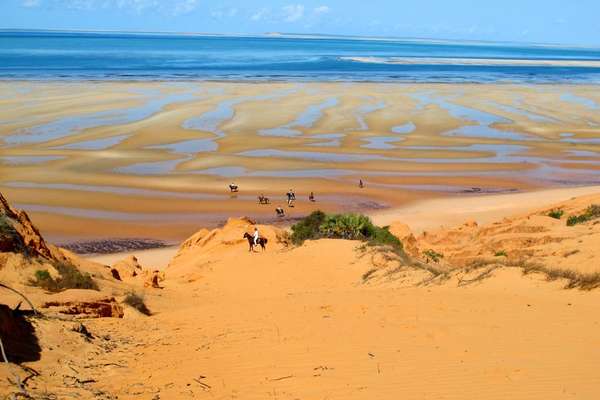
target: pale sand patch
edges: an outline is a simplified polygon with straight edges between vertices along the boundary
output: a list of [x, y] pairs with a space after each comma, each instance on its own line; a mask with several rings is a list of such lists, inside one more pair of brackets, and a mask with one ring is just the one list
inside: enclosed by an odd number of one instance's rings
[[164, 270], [177, 252], [179, 246], [169, 246], [169, 247], [154, 249], [138, 251], [133, 250], [131, 251], [110, 254], [85, 256], [85, 258], [103, 265], [114, 265], [115, 263], [131, 256], [135, 256], [140, 264], [145, 268], [153, 269]]
[[490, 222], [514, 215], [528, 212], [570, 199], [577, 196], [600, 193], [600, 185], [590, 187], [582, 187], [551, 189], [522, 193], [476, 196], [471, 197], [465, 196], [426, 200], [410, 205], [391, 210], [372, 213], [371, 216], [374, 222], [379, 225], [388, 225], [393, 222], [400, 221], [408, 225], [416, 233], [444, 226], [448, 227], [458, 225], [468, 220], [472, 220], [481, 224]]

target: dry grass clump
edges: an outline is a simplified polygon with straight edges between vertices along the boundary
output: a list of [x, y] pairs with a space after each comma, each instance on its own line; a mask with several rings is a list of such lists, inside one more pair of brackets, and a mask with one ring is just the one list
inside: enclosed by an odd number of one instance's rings
[[148, 316], [153, 315], [149, 309], [145, 304], [143, 296], [139, 295], [133, 292], [128, 293], [123, 302], [128, 305], [134, 308], [141, 313]]
[[551, 268], [539, 265], [531, 264], [533, 265], [523, 265], [522, 268], [524, 274], [541, 273], [545, 275], [549, 281], [553, 281], [561, 279], [567, 280], [566, 289], [572, 289], [576, 288], [584, 290], [591, 290], [600, 287], [600, 272], [588, 273], [584, 273], [575, 271], [556, 268]]
[[432, 261], [436, 263], [438, 263], [445, 256], [441, 253], [437, 252], [436, 251], [432, 249], [428, 249], [423, 252], [423, 256], [426, 257], [427, 261], [431, 260]]
[[600, 218], [600, 205], [594, 204], [589, 206], [583, 214], [570, 216], [567, 220], [567, 226], [572, 226], [590, 221], [596, 219]]
[[470, 272], [476, 269], [491, 265], [495, 265], [499, 267], [514, 267], [522, 269], [524, 275], [538, 273], [545, 275], [547, 281], [555, 281], [561, 279], [567, 280], [566, 289], [574, 289], [591, 290], [596, 288], [600, 288], [600, 272], [586, 273], [570, 270], [548, 267], [541, 264], [534, 263], [523, 260], [505, 260], [501, 261], [497, 260], [475, 259], [463, 271]]

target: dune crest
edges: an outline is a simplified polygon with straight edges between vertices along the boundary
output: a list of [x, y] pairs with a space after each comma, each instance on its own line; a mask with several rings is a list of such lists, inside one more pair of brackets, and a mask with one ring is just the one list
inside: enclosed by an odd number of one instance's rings
[[430, 249], [443, 255], [445, 261], [457, 268], [476, 264], [489, 263], [509, 264], [513, 265], [536, 264], [546, 268], [556, 268], [583, 273], [600, 273], [600, 220], [592, 220], [571, 226], [567, 225], [567, 218], [584, 214], [589, 207], [595, 204], [600, 204], [600, 194], [579, 197], [528, 213], [515, 216], [481, 226], [472, 221], [457, 227], [439, 229], [425, 232], [417, 237], [417, 246], [421, 254]]

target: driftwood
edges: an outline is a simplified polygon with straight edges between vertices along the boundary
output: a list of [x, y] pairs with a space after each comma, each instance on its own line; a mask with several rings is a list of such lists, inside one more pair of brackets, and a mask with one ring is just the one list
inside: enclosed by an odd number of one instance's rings
[[[19, 393], [19, 397], [23, 397], [27, 399], [32, 398], [28, 393], [23, 385], [20, 378], [18, 374], [13, 371], [12, 375], [14, 379], [14, 383], [9, 378], [9, 382], [13, 383], [18, 387]], [[0, 337], [0, 352], [2, 356], [3, 360], [9, 369], [11, 369], [11, 363], [9, 362], [5, 352], [3, 343]], [[17, 397], [14, 393], [10, 396], [11, 400], [16, 400]]]
[[[18, 291], [2, 283], [0, 283], [0, 287], [2, 287], [11, 291], [15, 293], [21, 297], [28, 303], [35, 315], [37, 315], [39, 314], [31, 301], [24, 295]], [[19, 308], [20, 304], [19, 305], [17, 308]]]

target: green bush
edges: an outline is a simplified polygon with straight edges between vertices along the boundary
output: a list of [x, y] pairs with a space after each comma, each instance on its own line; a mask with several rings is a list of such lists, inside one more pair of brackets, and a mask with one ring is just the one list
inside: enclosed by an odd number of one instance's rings
[[556, 210], [552, 210], [546, 215], [548, 216], [555, 219], [561, 219], [564, 214], [564, 210], [558, 209], [554, 209]]
[[402, 244], [400, 240], [390, 233], [387, 227], [382, 228], [374, 225], [368, 217], [360, 214], [326, 214], [321, 211], [316, 211], [292, 226], [292, 242], [298, 245], [309, 239], [330, 238], [336, 239], [359, 240], [366, 241], [369, 245], [378, 246], [391, 246], [397, 249], [402, 249]]
[[370, 245], [388, 245], [397, 248], [402, 248], [402, 244], [400, 240], [395, 236], [389, 232], [388, 227], [376, 227], [375, 225], [375, 230], [372, 235], [369, 242]]
[[502, 250], [495, 252], [495, 257], [507, 257], [507, 255], [506, 251]]
[[319, 230], [322, 236], [328, 238], [337, 238], [351, 240], [363, 240], [371, 238], [375, 228], [369, 218], [363, 215], [357, 214], [339, 214], [335, 215], [327, 215], [319, 228]]
[[52, 292], [59, 292], [68, 289], [82, 289], [99, 290], [99, 289], [96, 283], [88, 273], [82, 274], [74, 265], [64, 262], [57, 262], [52, 263], [61, 276], [55, 280], [47, 270], [38, 270], [35, 272], [34, 279], [30, 280], [31, 285], [40, 287]]
[[292, 226], [292, 232], [291, 239], [294, 244], [299, 245], [303, 243], [306, 240], [319, 238], [319, 227], [323, 222], [326, 216], [322, 211], [315, 211], [297, 223]]
[[567, 226], [572, 226], [590, 221], [595, 219], [600, 218], [600, 205], [594, 205], [589, 206], [583, 214], [570, 216], [567, 220]]

